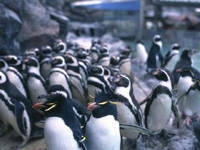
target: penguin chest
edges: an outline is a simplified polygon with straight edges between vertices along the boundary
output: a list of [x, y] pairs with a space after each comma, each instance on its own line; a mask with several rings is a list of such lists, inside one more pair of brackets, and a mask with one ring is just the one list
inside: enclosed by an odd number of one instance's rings
[[179, 59], [179, 55], [177, 54], [173, 56], [169, 61], [165, 67], [166, 69], [172, 72], [174, 70], [175, 66]]
[[170, 118], [171, 111], [172, 101], [170, 96], [166, 94], [159, 94], [153, 101], [149, 107], [149, 111], [146, 117], [146, 122], [147, 128], [148, 128], [156, 132], [158, 132], [163, 129], [166, 125]]
[[32, 77], [28, 79], [27, 82], [29, 94], [30, 98], [34, 104], [35, 103], [38, 102], [38, 96], [45, 95], [47, 94], [46, 90], [42, 82], [40, 82], [42, 81], [36, 78], [32, 78]]
[[50, 86], [55, 85], [61, 85], [67, 90], [70, 95], [71, 98], [71, 90], [68, 83], [68, 78], [67, 80], [66, 76], [59, 72], [54, 72], [50, 74], [49, 79], [49, 84]]
[[52, 67], [50, 63], [43, 63], [40, 68], [41, 75], [46, 79], [49, 77], [50, 71]]
[[99, 88], [93, 85], [89, 84], [88, 85], [88, 97], [90, 102], [94, 102], [95, 94], [98, 93], [102, 92], [103, 91]]
[[120, 65], [120, 71], [125, 74], [130, 75], [131, 73], [131, 61], [129, 60], [125, 60], [121, 62]]
[[[119, 122], [119, 123], [123, 124], [132, 125], [137, 125], [136, 120], [134, 115], [127, 106], [123, 104], [121, 104], [117, 105], [118, 118]], [[139, 136], [138, 135], [137, 133], [133, 133], [127, 129], [121, 129], [120, 131], [122, 136], [124, 136], [130, 139], [135, 139]]]
[[185, 107], [185, 114], [189, 116], [193, 115], [194, 114], [200, 114], [200, 91], [196, 89], [197, 90], [191, 90], [189, 94], [188, 95], [187, 97], [186, 95], [186, 102], [187, 100]]
[[180, 76], [177, 86], [177, 96], [178, 100], [182, 95], [183, 97], [183, 94], [185, 94], [193, 83], [192, 79], [189, 77], [183, 77], [185, 78], [181, 77]]
[[6, 72], [8, 73], [6, 73], [10, 82], [14, 85], [15, 85], [16, 88], [26, 97], [27, 97], [27, 95], [23, 84], [20, 79], [20, 77], [13, 72], [9, 71]]
[[89, 150], [120, 150], [120, 135], [119, 126], [119, 122], [115, 120], [113, 116], [109, 115], [104, 117], [98, 118], [94, 118], [92, 115], [86, 126], [86, 138], [87, 136], [86, 142], [88, 149]]
[[109, 66], [110, 64], [110, 57], [108, 56], [109, 57], [104, 57], [99, 60], [98, 64], [104, 66]]
[[48, 150], [80, 150], [80, 149], [77, 142], [74, 138], [72, 130], [67, 126], [66, 126], [64, 122], [61, 118], [57, 117], [50, 117], [46, 119], [44, 129], [44, 136], [46, 145]]
[[145, 63], [147, 59], [148, 56], [145, 49], [142, 47], [139, 48], [138, 46], [138, 49], [136, 53], [136, 59], [141, 63]]

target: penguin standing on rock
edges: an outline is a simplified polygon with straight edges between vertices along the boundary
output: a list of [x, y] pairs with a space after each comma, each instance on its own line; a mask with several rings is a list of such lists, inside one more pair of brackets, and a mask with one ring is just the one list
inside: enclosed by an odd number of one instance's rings
[[168, 122], [170, 118], [172, 107], [172, 85], [171, 80], [168, 74], [165, 70], [161, 69], [158, 69], [154, 71], [153, 74], [160, 82], [158, 86], [154, 89], [153, 90], [151, 94], [146, 98], [147, 102], [145, 109], [145, 127], [149, 129], [156, 133], [158, 133], [163, 129], [164, 129]]
[[188, 126], [190, 123], [190, 117], [192, 117], [194, 115], [198, 116], [198, 119], [200, 119], [200, 80], [196, 80], [190, 87], [187, 92], [183, 95], [183, 97], [181, 101], [182, 101], [181, 104], [183, 104], [179, 107], [181, 111], [186, 117], [185, 121], [184, 119], [184, 124], [185, 122]]
[[163, 57], [161, 53], [162, 49], [162, 40], [160, 35], [155, 35], [153, 38], [153, 42], [149, 52], [148, 54], [147, 63], [147, 72], [151, 72], [153, 70], [157, 68], [160, 68], [162, 63], [163, 63]]
[[88, 106], [88, 110], [92, 111], [92, 113], [86, 125], [86, 134], [87, 140], [86, 138], [86, 143], [88, 150], [120, 150], [120, 136], [119, 123], [117, 119], [117, 115], [116, 100], [113, 96], [112, 93], [105, 93], [103, 92], [95, 95], [95, 102], [89, 104]]
[[66, 92], [62, 92], [56, 91], [58, 92], [52, 92], [48, 95], [46, 97], [46, 102], [42, 103], [37, 103], [33, 105], [34, 110], [35, 109], [39, 109], [43, 112], [45, 117], [44, 134], [45, 142], [48, 150], [86, 150], [86, 147], [84, 143], [85, 139], [85, 138], [82, 133], [81, 126], [81, 125], [73, 109], [73, 105]]
[[[133, 89], [131, 80], [128, 76], [123, 74], [120, 74], [115, 77], [114, 76], [115, 88], [114, 93], [120, 98], [123, 103], [121, 103], [117, 105], [118, 119], [120, 123], [120, 124], [137, 125], [143, 127], [144, 127], [143, 120], [143, 114], [141, 109], [133, 94]], [[132, 132], [128, 129], [121, 129], [121, 136], [127, 137], [129, 139], [133, 139], [135, 140], [138, 136], [138, 132], [134, 133]]]

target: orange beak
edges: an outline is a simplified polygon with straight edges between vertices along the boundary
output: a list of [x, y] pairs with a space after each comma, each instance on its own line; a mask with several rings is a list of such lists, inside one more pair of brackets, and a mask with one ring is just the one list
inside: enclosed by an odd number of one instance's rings
[[37, 110], [38, 109], [44, 108], [45, 106], [41, 103], [35, 103], [32, 107], [32, 108]]

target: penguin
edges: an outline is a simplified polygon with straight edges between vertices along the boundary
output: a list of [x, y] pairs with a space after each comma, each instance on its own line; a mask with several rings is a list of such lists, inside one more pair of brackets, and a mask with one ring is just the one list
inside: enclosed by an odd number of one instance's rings
[[95, 95], [95, 102], [90, 103], [88, 106], [88, 110], [92, 111], [91, 112], [91, 115], [86, 125], [86, 134], [87, 140], [86, 138], [86, 143], [88, 150], [103, 150], [101, 149], [108, 150], [120, 150], [120, 142], [121, 142], [120, 138], [119, 121], [117, 120], [117, 116], [116, 99], [113, 99], [112, 93], [106, 93], [102, 92]]
[[48, 83], [49, 87], [53, 86], [54, 85], [62, 85], [64, 87], [68, 94], [69, 98], [72, 98], [71, 85], [70, 77], [69, 76], [66, 71], [66, 65], [65, 60], [63, 56], [57, 55], [59, 56], [54, 56], [51, 60], [51, 65], [52, 67], [49, 74]]
[[88, 71], [88, 77], [87, 81], [88, 85], [88, 97], [89, 101], [93, 102], [94, 100], [95, 94], [102, 92], [106, 92], [105, 93], [110, 90], [109, 83], [108, 85], [106, 79], [105, 81], [104, 72], [104, 67], [100, 65], [91, 65], [93, 66], [89, 66]]
[[195, 115], [199, 117], [197, 118], [200, 118], [200, 100], [199, 102], [200, 96], [200, 80], [196, 80], [189, 88], [183, 96], [181, 100], [181, 103], [182, 105], [179, 104], [179, 106], [180, 110], [185, 117], [186, 117], [184, 121], [185, 124], [188, 125], [190, 124], [191, 117]]
[[97, 64], [100, 65], [105, 66], [109, 66], [110, 65], [110, 61], [109, 50], [106, 46], [103, 46], [101, 47], [99, 52], [100, 52], [98, 57]]
[[82, 135], [81, 125], [73, 109], [72, 101], [71, 100], [68, 96], [66, 92], [62, 92], [56, 91], [54, 92], [49, 93], [51, 94], [46, 95], [46, 102], [41, 103], [37, 103], [33, 105], [33, 109], [38, 109], [43, 112], [46, 119], [45, 118], [44, 131], [44, 137], [46, 145], [48, 150], [86, 150], [85, 142], [84, 144], [85, 138], [83, 134]]
[[174, 69], [176, 64], [180, 58], [179, 52], [180, 50], [180, 45], [178, 43], [174, 43], [173, 45], [172, 43], [171, 49], [172, 50], [168, 51], [164, 58], [164, 61], [162, 67], [170, 71], [171, 73]]
[[38, 98], [40, 95], [44, 95], [47, 94], [46, 88], [46, 84], [44, 78], [41, 76], [40, 71], [40, 66], [39, 62], [37, 58], [33, 56], [29, 56], [23, 61], [26, 66], [27, 72], [26, 85], [27, 87], [28, 99], [29, 97], [33, 104], [34, 103], [38, 102]]
[[170, 77], [166, 71], [162, 69], [156, 69], [153, 73], [153, 74], [160, 82], [152, 91], [152, 93], [146, 98], [147, 102], [144, 112], [145, 118], [145, 127], [151, 130], [155, 133], [160, 133], [161, 130], [165, 128], [170, 118], [172, 107], [172, 85]]
[[67, 50], [67, 43], [63, 41], [60, 39], [56, 39], [53, 43], [52, 47], [53, 51], [57, 54], [64, 54]]
[[[121, 103], [117, 105], [118, 119], [120, 123], [120, 124], [137, 125], [143, 127], [144, 127], [143, 119], [143, 113], [133, 93], [133, 88], [132, 84], [133, 84], [129, 76], [124, 74], [119, 74], [113, 78], [115, 84], [114, 93], [120, 100], [123, 103]], [[133, 139], [133, 140], [137, 139], [139, 134], [131, 132], [129, 129], [121, 129], [121, 136], [123, 136], [129, 139]]]
[[193, 72], [190, 68], [181, 68], [183, 69], [178, 69], [177, 68], [176, 73], [179, 74], [180, 78], [179, 76], [178, 82], [176, 87], [177, 91], [177, 101], [178, 99], [177, 104], [179, 100], [180, 102], [181, 100], [182, 99], [184, 94], [189, 90], [190, 86], [194, 84], [195, 76]]
[[87, 58], [89, 54], [85, 51], [82, 51], [82, 50], [78, 52], [76, 56], [77, 59], [79, 64], [79, 73], [81, 74], [83, 81], [84, 84], [83, 85], [86, 90], [87, 90], [88, 87], [87, 86], [88, 70], [88, 66], [90, 65], [90, 62], [88, 62]]
[[176, 70], [179, 69], [187, 67], [191, 67], [192, 65], [192, 56], [194, 53], [194, 51], [189, 49], [184, 49], [182, 53], [181, 54], [179, 61], [177, 62], [173, 71], [174, 84], [176, 85], [178, 81], [179, 77], [179, 74], [176, 73]]
[[30, 117], [28, 112], [31, 107], [29, 108], [26, 107], [28, 103], [28, 101], [23, 99], [25, 99], [25, 98], [11, 82], [9, 82], [8, 78], [5, 72], [1, 71], [0, 72], [0, 119], [3, 123], [3, 127], [0, 134], [2, 136], [7, 130], [9, 125], [12, 126], [12, 127], [21, 138], [22, 136], [22, 143], [16, 147], [23, 147], [29, 141], [31, 133], [32, 126]]
[[132, 76], [132, 68], [131, 55], [130, 57], [131, 53], [131, 49], [128, 47], [120, 51], [120, 56], [119, 65], [119, 69], [121, 73], [126, 74], [130, 76]]
[[145, 65], [147, 60], [148, 54], [146, 50], [146, 48], [143, 42], [144, 41], [138, 40], [136, 43], [136, 57], [135, 55], [137, 64], [139, 67], [144, 67], [144, 65]]
[[42, 77], [46, 80], [48, 79], [51, 68], [51, 63], [50, 63], [52, 55], [52, 48], [48, 45], [44, 46], [42, 46], [40, 50], [40, 62], [39, 60], [40, 64], [40, 70]]
[[83, 79], [80, 73], [80, 70], [78, 61], [75, 56], [71, 55], [67, 53], [65, 55], [65, 61], [67, 65], [67, 67], [66, 72], [68, 73], [71, 83], [71, 87], [72, 97], [76, 99], [81, 101], [82, 103], [86, 105], [87, 103], [86, 96], [87, 98], [87, 89], [85, 89]]
[[110, 60], [110, 64], [111, 74], [114, 75], [118, 74], [120, 72], [119, 67], [119, 62], [120, 58], [117, 56], [111, 56]]
[[92, 52], [90, 52], [92, 60], [92, 64], [96, 64], [99, 58], [101, 46], [102, 45], [96, 44], [93, 46], [92, 46], [90, 50]]
[[161, 52], [162, 50], [162, 40], [160, 35], [155, 35], [153, 38], [152, 46], [151, 47], [148, 53], [147, 64], [147, 72], [151, 72], [153, 70], [157, 68], [160, 68], [162, 63], [163, 63], [163, 57]]
[[22, 70], [22, 59], [21, 59], [18, 57], [14, 55], [7, 55], [5, 56], [4, 57], [5, 61], [7, 62], [9, 66], [8, 67], [6, 71], [6, 73], [10, 82], [14, 85], [15, 85], [18, 90], [25, 96], [26, 99], [27, 97], [27, 92], [25, 86], [24, 78], [22, 72], [21, 74]]

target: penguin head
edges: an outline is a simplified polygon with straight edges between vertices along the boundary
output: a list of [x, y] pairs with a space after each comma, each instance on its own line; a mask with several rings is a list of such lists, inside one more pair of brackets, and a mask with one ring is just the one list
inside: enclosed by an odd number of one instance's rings
[[194, 53], [194, 51], [189, 49], [185, 49], [185, 51], [184, 49], [181, 55], [182, 60], [183, 59], [187, 59], [191, 60], [192, 56]]
[[71, 54], [67, 53], [66, 52], [64, 56], [66, 64], [72, 66], [76, 66], [80, 65], [78, 64], [78, 60], [75, 58], [77, 57], [75, 57]]
[[67, 50], [67, 46], [65, 42], [64, 42], [60, 39], [58, 39], [54, 41], [53, 46], [53, 51], [57, 53], [63, 53]]
[[103, 54], [108, 54], [109, 52], [108, 47], [105, 45], [100, 48], [100, 53]]
[[56, 67], [65, 68], [66, 66], [65, 60], [63, 56], [59, 55], [52, 57], [51, 61], [52, 67]]
[[114, 93], [124, 99], [125, 99], [125, 102], [127, 102], [127, 101], [133, 105], [132, 101], [132, 97], [131, 99], [133, 93], [131, 93], [133, 89], [132, 88], [132, 84], [131, 80], [129, 76], [124, 74], [120, 74], [116, 75], [113, 79], [114, 85], [115, 90], [114, 88]]
[[120, 53], [121, 56], [127, 56], [128, 58], [129, 54], [130, 56], [131, 50], [128, 46], [127, 48], [121, 50]]
[[19, 57], [15, 55], [7, 55], [4, 57], [5, 61], [9, 64], [7, 65], [13, 66], [17, 66], [21, 65], [22, 61], [23, 60]]
[[181, 77], [191, 77], [193, 80], [195, 77], [195, 75], [192, 69], [188, 67], [184, 68], [180, 68], [176, 69], [176, 73], [179, 73]]
[[161, 85], [166, 86], [170, 89], [172, 89], [172, 84], [169, 72], [166, 70], [158, 68], [159, 69], [154, 70], [152, 73], [154, 77], [158, 80], [159, 80]]
[[7, 62], [3, 59], [0, 58], [0, 70], [4, 72], [6, 72], [8, 68], [8, 66]]
[[103, 117], [107, 115], [113, 115], [116, 120], [117, 120], [117, 110], [116, 105], [122, 103], [118, 101], [117, 100], [117, 99], [114, 94], [110, 92], [106, 93], [104, 92], [100, 92], [95, 95], [95, 102], [89, 103], [87, 109], [90, 111], [92, 111], [93, 116], [97, 118]]
[[111, 56], [110, 60], [110, 64], [111, 66], [115, 66], [119, 65], [119, 62], [120, 58], [116, 56]]
[[45, 114], [45, 116], [49, 117], [55, 115], [59, 112], [63, 110], [59, 110], [64, 103], [65, 105], [65, 102], [69, 101], [68, 98], [68, 97], [67, 93], [63, 91], [59, 91], [58, 88], [54, 91], [52, 91], [47, 95], [42, 95], [37, 98], [41, 99], [39, 98], [45, 98], [46, 100], [45, 102], [41, 103], [35, 103], [32, 107], [37, 110], [39, 110]]
[[39, 67], [40, 66], [39, 63], [38, 59], [34, 56], [27, 56], [23, 61], [24, 64], [28, 67]]
[[179, 52], [180, 48], [180, 45], [178, 43], [174, 43], [173, 45], [172, 43], [171, 49], [174, 50], [178, 50]]
[[52, 54], [52, 50], [51, 46], [47, 45], [46, 46], [42, 46], [40, 50], [40, 52], [41, 58], [50, 57]]
[[39, 58], [39, 52], [40, 54], [39, 48], [32, 48], [27, 50], [26, 50], [24, 54], [26, 55], [24, 56], [34, 56], [38, 58]]
[[162, 40], [160, 35], [156, 34], [153, 38], [153, 43], [154, 43], [160, 47], [161, 49], [162, 47]]
[[99, 76], [103, 76], [104, 74], [104, 70], [103, 66], [99, 65], [91, 65], [93, 66], [89, 66], [88, 69], [88, 74], [91, 76], [95, 75], [96, 77], [96, 75]]

